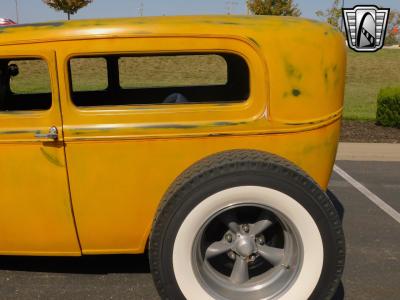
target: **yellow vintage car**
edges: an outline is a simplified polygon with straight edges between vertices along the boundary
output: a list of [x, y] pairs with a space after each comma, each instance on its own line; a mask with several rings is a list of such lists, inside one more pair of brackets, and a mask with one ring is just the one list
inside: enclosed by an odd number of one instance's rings
[[74, 256], [100, 254], [131, 254], [148, 252], [155, 283], [161, 297], [167, 299], [328, 299], [334, 294], [343, 270], [345, 247], [340, 218], [326, 192], [337, 149], [343, 104], [346, 52], [342, 35], [326, 24], [298, 18], [280, 17], [192, 16], [188, 17], [163, 17], [42, 23], [1, 27], [0, 35], [0, 255]]

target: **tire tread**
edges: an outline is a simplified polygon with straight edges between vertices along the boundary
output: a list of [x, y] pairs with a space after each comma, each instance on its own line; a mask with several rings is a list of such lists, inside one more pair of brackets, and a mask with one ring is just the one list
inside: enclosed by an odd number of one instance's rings
[[300, 185], [312, 195], [317, 200], [321, 209], [329, 220], [337, 243], [336, 256], [337, 254], [336, 272], [328, 287], [318, 299], [331, 299], [335, 293], [340, 283], [341, 276], [344, 270], [345, 256], [345, 244], [341, 221], [336, 209], [327, 195], [311, 177], [298, 167], [287, 160], [276, 155], [255, 150], [229, 150], [204, 158], [187, 169], [178, 177], [165, 194], [158, 208], [151, 232], [149, 247], [150, 267], [156, 287], [162, 299], [169, 299], [165, 288], [162, 283], [161, 272], [162, 264], [159, 256], [163, 233], [166, 229], [171, 218], [181, 203], [182, 199], [181, 195], [192, 188], [200, 182], [204, 182], [221, 174], [234, 173], [247, 168], [256, 169], [262, 168], [279, 175], [286, 177]]

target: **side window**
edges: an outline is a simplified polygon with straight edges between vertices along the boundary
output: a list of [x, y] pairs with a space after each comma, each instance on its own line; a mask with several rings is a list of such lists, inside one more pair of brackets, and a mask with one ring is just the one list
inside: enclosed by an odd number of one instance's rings
[[71, 75], [72, 89], [74, 92], [85, 91], [96, 91], [103, 90], [107, 89], [108, 85], [107, 70], [107, 66], [106, 59], [100, 57], [98, 58], [74, 58], [70, 60], [70, 69]]
[[47, 63], [43, 60], [35, 58], [27, 58], [25, 59], [0, 59], [0, 111], [33, 110], [46, 110], [51, 107], [52, 101], [50, 77]]
[[223, 57], [218, 55], [181, 55], [179, 56], [161, 56], [139, 57], [120, 57], [119, 62], [120, 85], [122, 89], [145, 88], [172, 87], [197, 86], [211, 86], [224, 85], [228, 82], [227, 73], [227, 63]]
[[246, 101], [249, 96], [249, 71], [246, 61], [238, 55], [227, 53], [186, 53], [184, 54], [152, 55], [110, 55], [98, 57], [82, 57], [72, 58], [69, 62], [72, 101], [78, 106], [125, 105], [166, 104], [181, 104], [239, 102]]

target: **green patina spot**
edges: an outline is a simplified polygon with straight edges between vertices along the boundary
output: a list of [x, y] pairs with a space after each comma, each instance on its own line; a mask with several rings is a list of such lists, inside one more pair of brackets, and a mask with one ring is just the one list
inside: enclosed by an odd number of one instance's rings
[[196, 128], [201, 127], [197, 125], [183, 124], [154, 124], [156, 125], [151, 125], [139, 126], [136, 128], [143, 129], [185, 129]]
[[26, 130], [16, 130], [14, 131], [0, 131], [0, 134], [12, 135], [17, 134], [28, 134], [32, 133], [33, 134], [37, 132], [38, 131]]
[[[235, 22], [224, 21], [212, 20], [203, 20], [205, 21], [200, 20], [199, 23], [212, 24], [228, 25], [239, 26], [243, 25], [243, 24]], [[250, 24], [245, 24], [248, 25]]]
[[217, 102], [219, 103], [215, 103], [214, 105], [219, 106], [228, 106], [233, 104], [229, 102], [225, 103], [227, 102]]
[[98, 133], [104, 132], [112, 130], [123, 129], [147, 129], [145, 130], [154, 129], [187, 129], [204, 128], [208, 128], [218, 126], [235, 126], [244, 124], [248, 123], [243, 121], [239, 122], [219, 121], [215, 122], [206, 124], [158, 124], [140, 125], [129, 127], [122, 128], [116, 127], [112, 127], [90, 128], [75, 128], [71, 130], [74, 135], [80, 135]]
[[65, 25], [65, 22], [44, 22], [40, 23], [33, 23], [21, 24], [8, 26], [8, 28], [18, 28], [23, 27], [21, 28], [28, 27], [59, 27]]
[[217, 126], [234, 126], [239, 125], [246, 124], [246, 122], [236, 122], [222, 121], [218, 121], [220, 122], [216, 122], [212, 123], [212, 125]]
[[286, 72], [290, 78], [291, 77], [294, 78], [298, 80], [301, 80], [302, 76], [301, 72], [295, 68], [296, 67], [287, 61], [285, 61], [285, 66]]
[[44, 27], [57, 27], [64, 26], [65, 24], [65, 22], [50, 22], [46, 23], [35, 23], [19, 24], [7, 26], [0, 27], [0, 33], [2, 33], [6, 32], [10, 30], [22, 28], [23, 29], [27, 28], [38, 29]]
[[234, 22], [217, 22], [217, 23], [225, 25], [241, 25], [241, 24]]
[[253, 38], [252, 37], [248, 37], [249, 40], [253, 42], [256, 46], [261, 47], [257, 41]]
[[7, 114], [16, 115], [23, 115], [32, 114], [32, 112], [30, 111], [26, 111], [16, 110], [14, 111], [11, 110], [7, 111], [2, 111], [1, 110], [0, 115], [9, 115]]
[[55, 165], [60, 167], [64, 167], [64, 165], [59, 161], [57, 157], [55, 157], [47, 152], [42, 148], [40, 148], [40, 149], [42, 153], [49, 162]]
[[338, 82], [339, 77], [340, 77], [337, 71], [338, 69], [338, 67], [335, 63], [334, 65], [327, 67], [324, 68], [323, 76], [324, 78], [325, 87], [328, 88], [329, 86], [329, 82], [333, 83], [336, 86]]
[[298, 89], [294, 88], [293, 90], [292, 88], [292, 94], [293, 96], [297, 97], [301, 95], [301, 91]]

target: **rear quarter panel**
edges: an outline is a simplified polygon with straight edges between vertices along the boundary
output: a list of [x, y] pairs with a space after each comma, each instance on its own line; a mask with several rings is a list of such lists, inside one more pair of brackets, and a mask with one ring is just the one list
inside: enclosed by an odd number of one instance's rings
[[260, 46], [267, 60], [270, 77], [270, 119], [284, 123], [295, 125], [309, 123], [315, 123], [324, 119], [332, 117], [342, 113], [346, 62], [346, 50], [343, 35], [327, 24], [306, 20], [298, 21], [282, 20], [282, 24], [276, 23], [270, 25], [265, 35], [260, 37]]
[[74, 209], [83, 253], [89, 254], [100, 253], [143, 253], [155, 214], [166, 190], [183, 171], [204, 157], [226, 150], [237, 149], [254, 149], [279, 155], [300, 166], [322, 186], [326, 187], [335, 155], [339, 129], [339, 121], [315, 130], [289, 134], [283, 134], [208, 137], [130, 140], [116, 142], [108, 141], [69, 143], [66, 149]]

